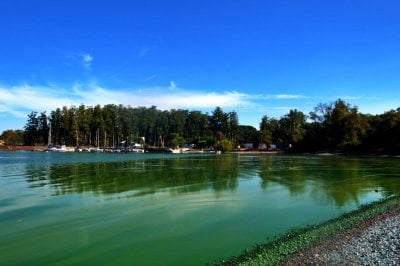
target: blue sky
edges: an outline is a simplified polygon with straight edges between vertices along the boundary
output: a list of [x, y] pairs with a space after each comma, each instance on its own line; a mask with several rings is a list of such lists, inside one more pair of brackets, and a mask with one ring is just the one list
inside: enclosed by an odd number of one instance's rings
[[219, 105], [226, 112], [235, 110], [238, 114], [240, 123], [257, 127], [263, 115], [279, 118], [291, 109], [297, 109], [307, 114], [319, 103], [328, 103], [340, 98], [359, 107], [360, 112], [375, 114], [400, 107], [400, 2], [383, 0], [335, 1], [140, 1], [103, 0], [91, 1], [2, 0], [0, 4], [0, 130], [23, 128], [30, 111], [51, 111], [58, 107], [75, 105], [120, 104], [135, 106], [156, 106], [161, 109], [179, 108], [209, 112]]

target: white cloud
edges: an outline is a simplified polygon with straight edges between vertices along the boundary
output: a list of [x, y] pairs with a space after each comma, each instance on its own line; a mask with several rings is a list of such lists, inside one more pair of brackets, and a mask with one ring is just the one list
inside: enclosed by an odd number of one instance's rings
[[27, 114], [27, 113], [21, 111], [17, 111], [9, 108], [7, 105], [1, 104], [0, 105], [0, 115], [3, 116], [5, 115], [3, 114], [9, 114], [15, 117], [20, 118], [26, 118]]
[[[78, 106], [82, 104], [89, 106], [111, 104], [117, 104], [148, 107], [155, 106], [163, 110], [175, 109], [179, 108], [192, 110], [193, 109], [207, 111], [218, 106], [225, 109], [231, 109], [240, 110], [254, 114], [259, 113], [276, 116], [295, 108], [309, 111], [320, 102], [320, 99], [314, 99], [302, 95], [290, 94], [265, 95], [240, 93], [236, 91], [212, 92], [186, 90], [178, 87], [175, 81], [171, 80], [168, 87], [146, 87], [140, 88], [118, 89], [101, 87], [94, 83], [88, 84], [76, 84], [69, 86], [58, 86], [53, 84], [46, 86], [35, 86], [27, 84], [16, 86], [0, 86], [0, 115], [8, 114], [9, 116], [18, 117], [26, 116], [30, 111], [51, 111], [64, 106]], [[285, 100], [291, 100], [289, 106], [287, 103], [283, 105], [279, 104]], [[307, 103], [295, 101], [295, 100], [308, 99]], [[366, 106], [360, 102], [356, 102], [352, 104], [358, 104], [362, 107]]]
[[[214, 109], [217, 106], [227, 109], [239, 109], [243, 110], [248, 109], [254, 112], [273, 111], [277, 111], [274, 101], [278, 101], [288, 99], [298, 99], [307, 97], [300, 95], [283, 94], [273, 95], [256, 95], [246, 94], [235, 91], [216, 92], [208, 91], [210, 92], [186, 90], [178, 87], [175, 81], [171, 80], [168, 87], [151, 87], [122, 89], [107, 88], [99, 86], [95, 83], [87, 84], [74, 84], [70, 86], [60, 86], [53, 84], [46, 86], [35, 86], [27, 84], [16, 86], [0, 86], [0, 114], [7, 114], [16, 117], [26, 116], [30, 111], [51, 111], [64, 106], [68, 106], [84, 104], [89, 106], [111, 104], [120, 104], [134, 106], [146, 106], [144, 107], [156, 106], [160, 109], [167, 110], [175, 108], [206, 110]], [[83, 60], [88, 63], [92, 62], [93, 58], [89, 55]], [[281, 109], [290, 109], [288, 106]]]
[[81, 61], [82, 65], [86, 68], [90, 68], [91, 66], [92, 60], [93, 62], [93, 57], [89, 54], [81, 54]]
[[170, 81], [169, 89], [175, 89], [177, 86], [175, 81]]
[[284, 94], [280, 94], [273, 96], [277, 99], [297, 99], [304, 98], [306, 97], [302, 95], [298, 95]]
[[[9, 127], [22, 128], [27, 115], [32, 111], [40, 112], [45, 111], [49, 112], [64, 106], [78, 106], [82, 104], [89, 106], [115, 104], [129, 105], [135, 107], [142, 106], [146, 107], [155, 106], [160, 110], [180, 109], [197, 110], [208, 112], [218, 106], [228, 111], [233, 110], [237, 111], [240, 118], [240, 123], [253, 125], [257, 127], [262, 115], [278, 118], [286, 114], [291, 109], [297, 109], [306, 113], [312, 110], [314, 106], [321, 102], [321, 98], [290, 94], [263, 95], [255, 94], [247, 94], [235, 91], [216, 92], [208, 91], [209, 92], [188, 90], [178, 87], [174, 80], [168, 86], [160, 87], [150, 87], [119, 89], [102, 87], [93, 82], [89, 84], [81, 84], [77, 83], [69, 86], [61, 86], [54, 84], [43, 86], [35, 86], [27, 84], [16, 86], [0, 86], [0, 114], [1, 120], [0, 127]], [[372, 113], [379, 113], [389, 110], [388, 106], [399, 107], [397, 98], [389, 102], [377, 101], [372, 97], [363, 97], [350, 104], [359, 105], [361, 112]], [[17, 122], [20, 125], [11, 126]], [[307, 102], [302, 101], [307, 98]]]
[[217, 106], [231, 108], [251, 105], [246, 100], [244, 96], [246, 95], [235, 92], [228, 92], [218, 93], [212, 92], [206, 93], [182, 91], [178, 91], [171, 93], [162, 93], [160, 92], [156, 93], [152, 92], [148, 93], [144, 92], [137, 94], [132, 94], [124, 99], [124, 104], [129, 104], [133, 106], [141, 105], [144, 106], [149, 106], [154, 105], [161, 109], [167, 110], [174, 108], [181, 108], [194, 109], [192, 108], [206, 109], [213, 108]]
[[26, 85], [17, 86], [6, 88], [0, 86], [0, 105], [6, 108], [0, 111], [1, 112], [5, 112], [19, 116], [26, 111], [49, 111], [65, 105], [70, 105], [74, 104], [74, 101], [60, 90], [57, 88], [37, 87]]
[[154, 75], [151, 75], [142, 80], [142, 82], [147, 82], [157, 78], [158, 76], [156, 74], [152, 74]]
[[354, 96], [347, 95], [343, 96], [339, 96], [335, 98], [338, 99], [340, 99], [338, 98], [345, 100], [357, 100], [362, 98], [364, 97], [358, 96]]
[[259, 94], [257, 95], [248, 95], [248, 98], [255, 99], [274, 100], [289, 100], [302, 99], [309, 98], [303, 95], [293, 94]]
[[75, 83], [71, 94], [76, 100], [80, 100], [80, 103], [83, 103], [87, 105], [94, 105], [101, 104], [99, 105], [112, 104], [118, 104], [122, 103], [123, 99], [128, 96], [127, 93], [115, 91], [116, 90], [108, 90], [104, 88], [95, 85], [91, 85], [88, 89]]
[[[247, 100], [247, 95], [233, 91], [229, 92], [197, 92], [185, 90], [169, 90], [166, 88], [158, 87], [135, 89], [116, 90], [111, 88], [105, 88], [92, 84], [87, 85], [75, 84], [69, 87], [47, 86], [33, 86], [29, 85], [11, 86], [0, 86], [0, 114], [8, 114], [12, 116], [19, 117], [26, 116], [29, 112], [34, 111], [40, 112], [45, 111], [49, 112], [56, 109], [65, 106], [79, 106], [80, 104], [91, 105], [120, 104], [134, 106], [146, 106], [144, 107], [156, 106], [160, 109], [167, 110], [175, 108], [196, 109], [210, 109], [219, 106], [223, 108], [236, 108], [240, 107], [251, 106], [251, 102]], [[174, 82], [171, 82], [171, 85], [177, 86]]]
[[92, 55], [88, 53], [84, 52], [67, 52], [65, 56], [66, 62], [68, 65], [72, 66], [79, 65], [88, 70], [91, 68], [92, 63], [94, 59]]

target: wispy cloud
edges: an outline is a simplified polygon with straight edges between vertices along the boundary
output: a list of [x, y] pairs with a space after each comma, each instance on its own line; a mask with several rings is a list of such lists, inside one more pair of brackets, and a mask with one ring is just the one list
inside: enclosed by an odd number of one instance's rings
[[177, 86], [175, 81], [170, 81], [169, 89], [175, 89]]
[[135, 106], [157, 106], [158, 108], [166, 110], [175, 108], [198, 109], [209, 109], [218, 106], [225, 108], [233, 108], [251, 106], [251, 102], [246, 99], [246, 94], [242, 94], [234, 91], [222, 92], [198, 92], [180, 89], [170, 90], [169, 87], [176, 87], [176, 83], [172, 82], [168, 88], [164, 87], [141, 88], [120, 90], [116, 90], [112, 88], [106, 88], [93, 84], [85, 85], [79, 84], [75, 84], [69, 87], [19, 85], [21, 86], [0, 86], [0, 113], [6, 113], [10, 115], [19, 117], [24, 116], [31, 111], [49, 111], [66, 106], [77, 106], [81, 104], [90, 105], [121, 104]]
[[5, 112], [11, 114], [20, 114], [25, 111], [42, 111], [56, 109], [57, 107], [61, 107], [65, 105], [71, 105], [76, 102], [61, 89], [56, 87], [48, 88], [50, 87], [38, 87], [27, 85], [20, 85], [22, 86], [4, 87], [0, 87], [0, 103], [4, 108], [0, 112]]
[[121, 92], [113, 90], [103, 88], [99, 86], [95, 85], [91, 85], [87, 87], [81, 85], [75, 84], [72, 91], [71, 95], [74, 99], [75, 102], [79, 101], [84, 104], [89, 105], [94, 105], [101, 104], [99, 105], [112, 104], [123, 104], [125, 97], [130, 96], [125, 92]]
[[248, 95], [248, 98], [254, 99], [273, 100], [288, 100], [303, 99], [308, 98], [307, 96], [295, 94], [257, 94], [253, 95]]
[[363, 98], [360, 96], [355, 96], [345, 95], [343, 96], [338, 96], [334, 98], [338, 99], [340, 99], [338, 98], [345, 100], [355, 100]]
[[60, 51], [65, 53], [65, 62], [67, 65], [74, 66], [74, 67], [78, 65], [82, 67], [87, 70], [90, 70], [94, 59], [94, 57], [90, 54], [86, 52], [78, 52], [64, 51]]
[[272, 96], [277, 99], [297, 99], [306, 98], [306, 97], [302, 95], [298, 95], [284, 94], [280, 94]]
[[141, 58], [144, 57], [149, 53], [150, 49], [151, 48], [145, 47], [141, 47], [143, 48], [140, 48], [138, 52], [138, 56]]
[[146, 82], [156, 79], [158, 76], [155, 74], [153, 74], [143, 79], [142, 82]]
[[83, 66], [87, 69], [90, 69], [91, 68], [92, 60], [93, 62], [93, 57], [89, 54], [85, 53], [87, 54], [83, 54], [79, 55], [81, 56], [81, 62]]
[[[16, 86], [0, 85], [0, 116], [2, 121], [19, 121], [17, 127], [22, 128], [27, 115], [32, 111], [40, 112], [45, 111], [49, 112], [64, 106], [78, 106], [82, 104], [89, 106], [115, 104], [129, 105], [135, 107], [142, 106], [146, 107], [155, 106], [162, 110], [179, 109], [198, 110], [208, 112], [218, 106], [226, 110], [233, 110], [237, 111], [243, 124], [258, 126], [260, 120], [263, 115], [278, 118], [288, 113], [289, 109], [296, 109], [307, 113], [322, 100], [317, 97], [310, 97], [293, 94], [278, 94], [264, 95], [243, 93], [236, 91], [198, 91], [181, 88], [175, 81], [171, 80], [168, 85], [156, 87], [141, 87], [121, 89], [100, 86], [94, 81], [88, 84], [82, 83], [77, 83], [67, 86], [62, 86], [52, 83], [41, 86], [26, 84]], [[389, 110], [388, 106], [398, 107], [398, 103], [395, 99], [392, 103], [382, 102], [377, 104], [375, 98], [371, 97], [356, 98], [352, 103], [360, 106], [360, 111], [368, 113], [377, 113]]]
[[4, 114], [9, 114], [13, 116], [13, 117], [20, 118], [26, 118], [27, 115], [28, 114], [22, 111], [17, 111], [9, 108], [9, 106], [2, 104], [0, 104], [0, 117], [6, 115]]
[[129, 95], [131, 96], [125, 98], [125, 104], [129, 104], [136, 103], [136, 105], [141, 105], [148, 106], [155, 105], [161, 109], [183, 108], [192, 109], [207, 109], [214, 108], [217, 106], [228, 108], [232, 108], [251, 105], [242, 94], [235, 92], [225, 92], [219, 93], [213, 92], [203, 93], [199, 92], [179, 91], [165, 93], [159, 92], [157, 93], [144, 91], [137, 94]]

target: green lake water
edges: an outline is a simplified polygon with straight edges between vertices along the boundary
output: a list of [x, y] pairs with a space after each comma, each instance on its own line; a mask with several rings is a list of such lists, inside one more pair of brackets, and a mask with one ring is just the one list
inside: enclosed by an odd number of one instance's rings
[[0, 265], [72, 265], [206, 265], [237, 254], [257, 243], [266, 242], [291, 229], [319, 223], [338, 216], [359, 206], [400, 192], [400, 157], [370, 157], [255, 155], [232, 154], [219, 156], [211, 155], [114, 154], [86, 153], [0, 152]]

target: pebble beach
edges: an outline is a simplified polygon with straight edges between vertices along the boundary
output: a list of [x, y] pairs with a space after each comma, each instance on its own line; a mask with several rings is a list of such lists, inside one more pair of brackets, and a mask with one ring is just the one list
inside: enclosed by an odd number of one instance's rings
[[289, 265], [400, 265], [400, 205], [376, 217], [366, 220], [352, 228], [339, 233], [307, 251], [299, 254], [286, 264]]
[[253, 266], [262, 265], [377, 265], [400, 265], [400, 196], [393, 195], [375, 202], [361, 206], [357, 209], [321, 224], [289, 232], [271, 242], [256, 245], [253, 249], [247, 250], [240, 255], [229, 259], [220, 261], [219, 265], [249, 265]]

